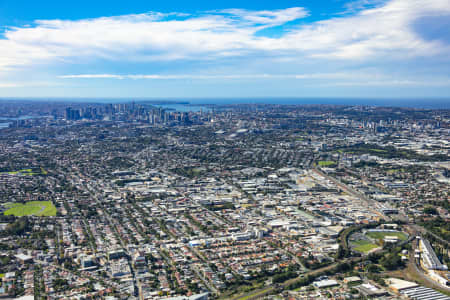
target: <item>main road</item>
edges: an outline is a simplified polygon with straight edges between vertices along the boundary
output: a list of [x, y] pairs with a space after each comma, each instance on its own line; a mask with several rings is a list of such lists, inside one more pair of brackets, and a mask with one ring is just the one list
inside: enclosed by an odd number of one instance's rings
[[286, 281], [286, 282], [279, 284], [272, 284], [264, 288], [255, 290], [251, 292], [231, 298], [231, 300], [249, 300], [258, 299], [261, 297], [275, 293], [277, 289], [284, 290], [290, 285], [302, 280], [305, 277], [310, 276], [314, 276], [322, 272], [327, 271], [332, 269], [341, 263], [356, 262], [362, 261], [365, 257], [357, 257], [355, 258], [348, 258], [343, 260], [321, 268], [307, 272], [298, 277]]
[[373, 213], [390, 222], [391, 218], [377, 210], [370, 208], [378, 204], [377, 202], [368, 198], [359, 192], [353, 189], [345, 184], [341, 182], [337, 179], [323, 172], [319, 169], [316, 166], [313, 170], [313, 171], [331, 181], [343, 191], [358, 198], [367, 205], [367, 208]]
[[[419, 260], [415, 258], [415, 251], [418, 247], [418, 240], [414, 239], [411, 244], [412, 244], [412, 249], [410, 252], [409, 256], [408, 268], [409, 272], [413, 273], [422, 280], [425, 286], [431, 288], [438, 289], [436, 290], [447, 292], [447, 294], [450, 293], [450, 288], [442, 285], [433, 280], [425, 274], [425, 272], [420, 265]], [[408, 225], [412, 233], [418, 236], [418, 226], [412, 225]]]

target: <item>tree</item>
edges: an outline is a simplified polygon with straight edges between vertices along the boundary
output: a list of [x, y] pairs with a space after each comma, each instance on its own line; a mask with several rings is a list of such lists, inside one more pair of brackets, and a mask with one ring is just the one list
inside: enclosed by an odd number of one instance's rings
[[341, 259], [349, 256], [349, 251], [343, 247], [341, 246], [343, 245], [339, 245], [336, 256], [337, 259]]
[[424, 213], [432, 215], [437, 215], [438, 213], [435, 207], [430, 206], [426, 206], [423, 211], [424, 211]]
[[6, 229], [7, 232], [12, 235], [21, 235], [26, 232], [30, 230], [31, 230], [31, 225], [27, 217], [21, 217], [14, 222], [8, 225]]
[[403, 265], [403, 263], [400, 256], [399, 256], [397, 251], [390, 252], [387, 256], [380, 260], [383, 267], [389, 270], [394, 270]]

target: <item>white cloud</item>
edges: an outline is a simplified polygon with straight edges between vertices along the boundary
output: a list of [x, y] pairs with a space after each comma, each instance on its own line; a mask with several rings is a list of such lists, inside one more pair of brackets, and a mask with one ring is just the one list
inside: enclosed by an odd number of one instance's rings
[[269, 27], [281, 25], [308, 15], [306, 9], [297, 7], [278, 10], [251, 11], [238, 9], [209, 12], [199, 15], [193, 15], [153, 13], [86, 19], [76, 21], [54, 20], [39, 20], [31, 27], [21, 27], [9, 28], [4, 39], [0, 40], [0, 71], [19, 66], [29, 66], [30, 64], [59, 62], [63, 64], [100, 59], [125, 62], [129, 61], [192, 60], [218, 60], [223, 57], [240, 56], [252, 57], [255, 53], [266, 54], [276, 57], [297, 60], [313, 57], [319, 60], [328, 59], [352, 60], [357, 59], [378, 58], [382, 59], [440, 55], [450, 53], [449, 47], [439, 41], [425, 41], [412, 28], [415, 21], [425, 16], [450, 16], [450, 0], [403, 0], [391, 0], [384, 5], [369, 9], [364, 9], [355, 15], [339, 17], [298, 27], [283, 33], [278, 37], [266, 37], [255, 34], [260, 30]]
[[0, 83], [0, 88], [11, 88], [22, 87], [22, 85], [21, 84], [13, 83]]
[[58, 86], [59, 84], [53, 82], [37, 81], [26, 81], [22, 82], [0, 82], [0, 88], [14, 88], [33, 87], [45, 87]]
[[308, 81], [310, 86], [347, 86], [351, 87], [362, 86], [414, 86], [437, 87], [443, 87], [450, 86], [450, 78], [423, 78], [419, 79], [409, 78], [399, 78], [385, 74], [374, 72], [336, 72], [334, 73], [282, 74], [205, 74], [201, 75], [197, 74], [101, 74], [84, 74], [68, 75], [58, 76], [62, 79], [105, 79], [122, 80], [126, 79], [133, 80], [229, 80], [259, 80], [263, 79], [278, 80], [287, 79]]
[[266, 39], [253, 37], [254, 33], [263, 28], [280, 24], [306, 15], [302, 8], [291, 8], [283, 10], [272, 11], [250, 12], [241, 10], [224, 12], [171, 20], [164, 19], [168, 14], [153, 13], [72, 21], [54, 20], [38, 20], [35, 27], [14, 27], [6, 31], [4, 40], [0, 40], [0, 47], [2, 54], [0, 61], [0, 68], [28, 64], [42, 61], [68, 59], [80, 57], [95, 58], [101, 58], [113, 60], [163, 60], [186, 59], [199, 59], [224, 56], [239, 55], [241, 51], [245, 51], [262, 48]]
[[356, 1], [351, 1], [346, 3], [344, 6], [347, 9], [343, 12], [337, 14], [345, 14], [358, 12], [362, 10], [379, 6], [380, 6], [388, 1], [384, 0], [354, 0]]
[[338, 86], [347, 87], [355, 87], [359, 86], [366, 87], [450, 87], [450, 79], [436, 80], [420, 80], [398, 79], [392, 80], [384, 80], [362, 81], [340, 81], [322, 84], [319, 86], [334, 87], [332, 86], [340, 87]]
[[450, 0], [433, 0], [424, 2], [420, 0], [393, 0], [382, 6], [364, 10], [353, 16], [334, 18], [316, 23], [291, 32], [284, 38], [291, 48], [307, 51], [311, 56], [318, 57], [349, 59], [360, 59], [369, 57], [396, 58], [437, 55], [443, 53], [448, 53], [449, 47], [437, 41], [424, 41], [413, 29], [412, 23], [424, 16], [450, 16]]
[[127, 77], [126, 76], [111, 74], [79, 74], [77, 75], [67, 75], [59, 76], [59, 78], [66, 79], [124, 79]]
[[258, 29], [269, 27], [282, 25], [288, 22], [301, 18], [307, 17], [309, 14], [304, 8], [298, 7], [284, 9], [271, 11], [270, 10], [256, 11], [252, 11], [241, 9], [227, 9], [216, 12], [237, 17], [241, 21], [247, 21], [249, 25], [253, 25], [260, 26]]
[[127, 74], [123, 75], [119, 74], [74, 74], [58, 76], [62, 79], [116, 79], [120, 80], [127, 79], [139, 80], [143, 79], [158, 80], [171, 80], [184, 79], [201, 80], [224, 79], [331, 79], [354, 78], [354, 77], [361, 78], [371, 78], [378, 77], [378, 75], [372, 74], [359, 74], [345, 73], [322, 73], [300, 74], [207, 74], [203, 75], [195, 74], [163, 74], [165, 75], [157, 74]]

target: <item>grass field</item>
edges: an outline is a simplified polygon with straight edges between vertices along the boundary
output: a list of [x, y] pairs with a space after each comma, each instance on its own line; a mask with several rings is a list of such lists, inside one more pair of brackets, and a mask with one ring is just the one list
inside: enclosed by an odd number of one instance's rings
[[10, 203], [6, 205], [9, 209], [4, 212], [4, 215], [13, 215], [17, 217], [24, 216], [32, 216], [30, 215], [39, 216], [56, 216], [56, 212], [57, 212], [56, 208], [51, 201], [32, 201], [25, 204], [17, 203]]
[[379, 246], [368, 241], [364, 240], [361, 240], [357, 241], [353, 241], [352, 243], [358, 246], [353, 248], [353, 249], [359, 252], [367, 253], [372, 250], [379, 247]]
[[397, 239], [404, 241], [408, 239], [407, 235], [401, 232], [384, 232], [379, 231], [375, 232], [367, 232], [366, 235], [371, 238], [376, 239], [384, 239], [384, 237], [389, 236], [395, 236], [399, 238]]
[[319, 161], [318, 164], [319, 166], [324, 167], [333, 165], [337, 164], [333, 161]]
[[47, 171], [42, 168], [40, 168], [40, 171], [36, 172], [36, 170], [34, 171], [31, 169], [21, 169], [23, 170], [5, 172], [0, 172], [0, 174], [19, 175], [17, 174], [24, 175], [31, 175], [29, 176], [36, 175], [46, 175], [47, 173]]
[[32, 171], [31, 169], [24, 169], [17, 171], [4, 172], [0, 173], [3, 174], [16, 175], [20, 173], [21, 174], [25, 174], [27, 175], [33, 172]]

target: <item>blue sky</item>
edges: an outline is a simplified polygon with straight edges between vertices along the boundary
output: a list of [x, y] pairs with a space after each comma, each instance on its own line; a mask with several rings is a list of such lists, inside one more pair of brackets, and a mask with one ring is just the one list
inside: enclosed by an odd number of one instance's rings
[[418, 0], [242, 1], [125, 1], [46, 1], [0, 0], [0, 97], [263, 97], [405, 97], [450, 97], [450, 0]]

